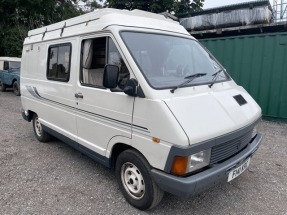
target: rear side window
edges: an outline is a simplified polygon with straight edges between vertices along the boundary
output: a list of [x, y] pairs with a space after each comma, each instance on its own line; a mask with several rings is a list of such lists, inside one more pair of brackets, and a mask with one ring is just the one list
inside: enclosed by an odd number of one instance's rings
[[50, 46], [48, 50], [48, 64], [47, 75], [47, 79], [52, 80], [58, 81], [67, 82], [69, 81], [70, 73], [70, 68], [71, 48], [71, 44], [62, 44], [58, 45]]

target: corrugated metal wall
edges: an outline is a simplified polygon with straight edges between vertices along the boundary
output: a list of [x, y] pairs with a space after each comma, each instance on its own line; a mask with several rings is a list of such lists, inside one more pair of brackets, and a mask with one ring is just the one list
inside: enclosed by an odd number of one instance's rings
[[203, 45], [207, 47], [224, 66], [235, 81], [246, 89], [258, 103], [261, 107], [265, 118], [287, 122], [287, 32], [283, 33], [252, 35], [233, 37], [209, 39], [205, 39], [200, 41]]

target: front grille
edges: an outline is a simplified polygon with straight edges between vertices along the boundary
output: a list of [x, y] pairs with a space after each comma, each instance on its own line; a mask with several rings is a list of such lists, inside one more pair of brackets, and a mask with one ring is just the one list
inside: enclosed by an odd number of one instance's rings
[[210, 164], [215, 164], [225, 160], [226, 159], [236, 154], [242, 150], [243, 148], [247, 146], [250, 141], [252, 137], [252, 130], [250, 130], [250, 131], [241, 136], [237, 138], [218, 145], [213, 147], [212, 146], [211, 153]]

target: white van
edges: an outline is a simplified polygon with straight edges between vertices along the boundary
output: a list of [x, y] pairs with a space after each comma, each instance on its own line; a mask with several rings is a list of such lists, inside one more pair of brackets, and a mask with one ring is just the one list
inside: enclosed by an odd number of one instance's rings
[[229, 182], [238, 176], [247, 169], [254, 153], [259, 147], [262, 136], [256, 132], [256, 126], [261, 116], [261, 109], [246, 91], [235, 83], [216, 59], [178, 23], [164, 16], [136, 10], [132, 11], [109, 9], [102, 9], [94, 12], [58, 23], [30, 31], [24, 43], [22, 58], [21, 83], [23, 118], [32, 122], [37, 139], [42, 142], [46, 142], [53, 136], [58, 138], [106, 166], [115, 169], [117, 181], [122, 192], [127, 201], [136, 208], [143, 210], [156, 206], [162, 198], [164, 191], [180, 196], [189, 197], [214, 185], [219, 182]]

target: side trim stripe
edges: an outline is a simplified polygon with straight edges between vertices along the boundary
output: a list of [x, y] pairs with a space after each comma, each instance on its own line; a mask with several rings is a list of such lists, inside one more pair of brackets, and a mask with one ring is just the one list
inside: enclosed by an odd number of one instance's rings
[[35, 98], [43, 101], [61, 106], [71, 110], [96, 117], [110, 121], [121, 125], [122, 126], [134, 127], [132, 128], [140, 131], [150, 133], [147, 128], [129, 123], [117, 120], [112, 118], [97, 114], [93, 113], [67, 105], [48, 99], [45, 98], [40, 95], [37, 90], [36, 87], [28, 86], [27, 85], [25, 86], [29, 93]]

